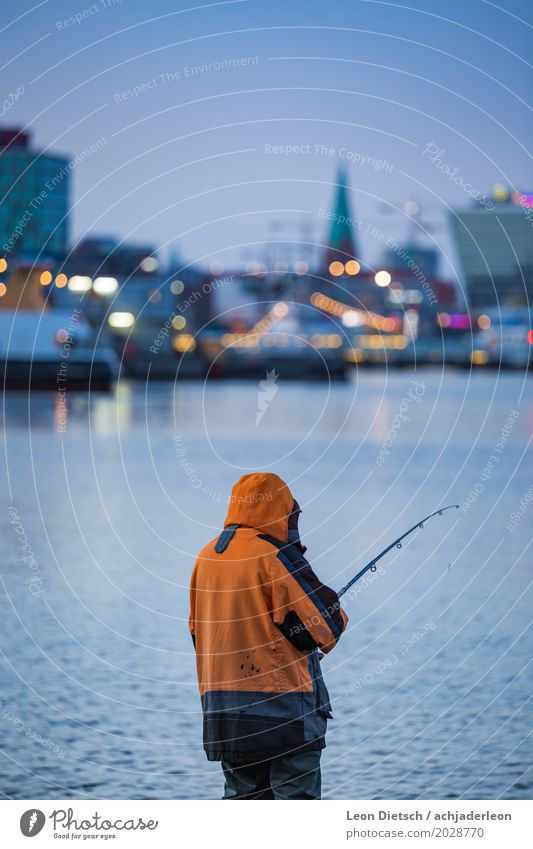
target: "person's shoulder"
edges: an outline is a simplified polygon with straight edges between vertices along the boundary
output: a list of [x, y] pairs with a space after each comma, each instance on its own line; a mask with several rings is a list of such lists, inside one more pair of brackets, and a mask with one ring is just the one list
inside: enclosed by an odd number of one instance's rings
[[218, 535], [205, 545], [200, 551], [197, 556], [197, 561], [207, 559], [211, 559], [216, 556], [215, 551], [215, 546], [218, 539]]
[[286, 560], [295, 566], [308, 565], [307, 561], [299, 547], [291, 543], [278, 540], [266, 534], [260, 534], [259, 537], [269, 546], [271, 550], [282, 562]]
[[[251, 556], [260, 558], [267, 557], [276, 558], [280, 551], [285, 552], [294, 547], [267, 534], [259, 533], [253, 528], [242, 527], [237, 529], [229, 543], [222, 553], [215, 550], [220, 535], [218, 535], [203, 547], [197, 556], [197, 563], [205, 560], [214, 561], [222, 559], [226, 560], [239, 559], [244, 556]], [[294, 551], [288, 555], [293, 560], [296, 552]]]

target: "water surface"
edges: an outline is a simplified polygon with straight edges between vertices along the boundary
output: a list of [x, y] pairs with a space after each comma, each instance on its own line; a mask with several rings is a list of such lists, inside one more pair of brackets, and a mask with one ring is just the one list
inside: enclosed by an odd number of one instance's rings
[[220, 768], [204, 760], [194, 659], [187, 629], [189, 575], [197, 552], [221, 527], [230, 486], [242, 473], [257, 469], [274, 470], [288, 481], [304, 509], [300, 527], [312, 564], [323, 579], [336, 588], [396, 535], [437, 506], [458, 501], [463, 508], [433, 520], [404, 547], [383, 561], [383, 569], [347, 603], [350, 630], [323, 664], [335, 709], [324, 757], [324, 795], [328, 798], [531, 798], [530, 716], [531, 521], [533, 514], [530, 443], [533, 409], [527, 378], [518, 374], [386, 371], [364, 371], [346, 385], [283, 383], [257, 426], [258, 385], [254, 383], [121, 384], [113, 395], [70, 394], [67, 430], [59, 432], [55, 394], [8, 394], [4, 405], [3, 506], [1, 513], [1, 784], [3, 795], [12, 798], [217, 798], [221, 793]]

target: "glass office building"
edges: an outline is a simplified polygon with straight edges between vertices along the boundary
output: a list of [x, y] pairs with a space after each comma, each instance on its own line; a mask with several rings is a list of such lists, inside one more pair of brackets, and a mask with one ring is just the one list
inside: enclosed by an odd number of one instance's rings
[[6, 257], [23, 257], [27, 258], [48, 257], [60, 260], [67, 252], [70, 169], [70, 161], [62, 157], [34, 150], [30, 147], [30, 135], [25, 131], [0, 129], [0, 253]]
[[505, 200], [499, 202], [495, 197], [490, 204], [454, 211], [451, 216], [451, 229], [458, 256], [463, 286], [471, 307], [506, 306], [516, 306], [528, 304], [533, 300], [533, 201], [530, 194], [509, 193]]

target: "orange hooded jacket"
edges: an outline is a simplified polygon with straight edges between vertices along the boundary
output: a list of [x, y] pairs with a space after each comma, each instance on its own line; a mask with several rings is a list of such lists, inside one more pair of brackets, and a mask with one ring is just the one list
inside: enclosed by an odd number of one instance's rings
[[329, 698], [321, 673], [317, 648], [327, 653], [335, 646], [348, 621], [335, 592], [321, 583], [305, 559], [299, 542], [289, 542], [289, 521], [295, 502], [287, 485], [276, 474], [245, 474], [233, 488], [224, 531], [200, 552], [192, 574], [190, 628], [196, 651], [198, 679], [204, 716], [204, 746], [208, 759], [240, 762], [324, 747], [327, 717], [331, 716]]

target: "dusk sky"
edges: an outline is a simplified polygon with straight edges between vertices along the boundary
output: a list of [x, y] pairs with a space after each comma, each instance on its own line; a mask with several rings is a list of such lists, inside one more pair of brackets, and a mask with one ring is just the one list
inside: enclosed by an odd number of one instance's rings
[[[470, 193], [456, 181], [459, 174], [474, 192], [485, 193], [497, 181], [525, 190], [533, 187], [528, 146], [533, 132], [530, 107], [531, 3], [524, 0], [497, 3], [486, 0], [412, 0], [412, 4], [374, 0], [332, 0], [326, 3], [237, 0], [191, 7], [190, 3], [64, 0], [4, 0], [2, 7], [3, 96], [20, 91], [14, 106], [2, 108], [1, 126], [25, 126], [33, 130], [34, 146], [74, 157], [92, 146], [96, 147], [73, 172], [71, 239], [104, 233], [161, 247], [163, 258], [176, 249], [185, 261], [207, 265], [220, 259], [227, 267], [265, 258], [265, 243], [273, 237], [299, 239], [306, 221], [308, 238], [322, 244], [326, 230], [321, 211], [330, 206], [339, 165], [346, 165], [352, 210], [362, 221], [358, 238], [364, 263], [379, 264], [380, 238], [366, 229], [371, 224], [387, 236], [406, 237], [410, 225], [402, 204], [412, 198], [422, 207], [422, 223], [432, 226], [426, 241], [434, 240], [453, 264], [440, 269], [452, 278], [454, 257], [447, 231], [445, 208], [470, 205]], [[287, 156], [274, 146], [302, 146]], [[441, 152], [432, 162], [427, 145]], [[457, 170], [455, 180], [438, 165]]]

